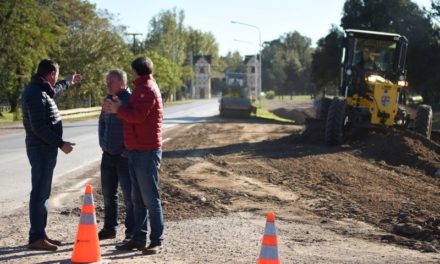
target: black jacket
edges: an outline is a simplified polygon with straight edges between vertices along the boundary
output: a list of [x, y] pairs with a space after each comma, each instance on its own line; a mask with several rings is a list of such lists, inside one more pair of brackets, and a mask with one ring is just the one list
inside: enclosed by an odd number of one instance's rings
[[53, 97], [57, 94], [65, 90], [69, 87], [69, 82], [65, 80], [57, 82], [54, 88], [43, 78], [37, 75], [32, 77], [31, 81], [25, 89], [22, 95], [23, 123], [26, 133], [26, 139], [25, 141], [27, 146], [53, 146], [61, 148], [63, 146], [64, 142], [62, 138], [63, 132], [61, 116]]

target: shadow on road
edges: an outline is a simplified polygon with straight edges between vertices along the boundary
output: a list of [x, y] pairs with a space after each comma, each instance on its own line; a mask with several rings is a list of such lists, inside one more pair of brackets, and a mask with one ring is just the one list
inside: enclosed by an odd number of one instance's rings
[[[1, 249], [0, 252], [0, 263], [14, 260], [19, 259], [30, 258], [35, 256], [39, 256], [43, 255], [52, 256], [65, 252], [70, 252], [73, 250], [70, 248], [68, 248], [55, 251], [43, 251], [29, 250], [26, 245], [21, 245], [23, 246], [10, 247], [6, 247]], [[63, 259], [55, 261], [45, 262], [43, 263], [61, 263], [59, 262], [65, 259], [63, 257]]]
[[[0, 263], [21, 259], [28, 259], [33, 257], [47, 255], [48, 259], [61, 254], [59, 253], [63, 253], [70, 254], [73, 250], [73, 243], [71, 242], [69, 243], [64, 243], [61, 248], [56, 251], [45, 251], [29, 250], [27, 245], [23, 245], [12, 247], [6, 247], [0, 248]], [[60, 259], [40, 262], [36, 262], [40, 264], [65, 263], [70, 263], [70, 258], [67, 260], [65, 256]], [[124, 255], [124, 257], [119, 257], [122, 258], [127, 257], [127, 253], [133, 253], [115, 250], [110, 253], [104, 254], [102, 256]], [[112, 242], [114, 243], [101, 244], [101, 249], [104, 247], [113, 247], [120, 243]]]

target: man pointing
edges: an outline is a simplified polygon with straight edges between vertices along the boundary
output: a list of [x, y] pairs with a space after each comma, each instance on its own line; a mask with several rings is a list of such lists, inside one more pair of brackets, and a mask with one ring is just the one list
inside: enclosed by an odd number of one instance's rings
[[30, 218], [29, 249], [44, 250], [56, 250], [61, 242], [48, 238], [46, 234], [45, 229], [47, 222], [47, 201], [50, 195], [53, 173], [56, 163], [59, 148], [66, 154], [70, 153], [73, 149], [74, 144], [63, 140], [63, 131], [61, 117], [54, 99], [55, 95], [65, 90], [71, 85], [78, 83], [81, 79], [80, 74], [75, 74], [66, 80], [58, 82], [59, 68], [58, 64], [48, 59], [44, 59], [39, 63], [37, 73], [32, 77], [31, 81], [25, 89], [22, 95], [23, 123], [26, 133], [26, 137], [25, 141], [27, 154], [31, 167], [32, 185], [29, 208]]

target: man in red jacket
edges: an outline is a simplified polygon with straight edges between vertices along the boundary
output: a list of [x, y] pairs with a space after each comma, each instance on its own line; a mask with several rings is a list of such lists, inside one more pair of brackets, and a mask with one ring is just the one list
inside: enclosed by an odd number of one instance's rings
[[[161, 252], [163, 247], [163, 237], [164, 223], [160, 197], [159, 194], [159, 171], [162, 154], [161, 148], [162, 144], [162, 138], [161, 134], [162, 130], [163, 108], [162, 100], [160, 91], [152, 75], [153, 71], [153, 62], [148, 57], [139, 57], [132, 62], [131, 66], [134, 79], [135, 90], [129, 100], [128, 107], [121, 106], [120, 100], [116, 97], [106, 100], [103, 105], [103, 111], [110, 113], [116, 113], [118, 117], [123, 121], [124, 127], [124, 142], [128, 159], [130, 174], [132, 185], [132, 200], [134, 208], [135, 224], [133, 238], [128, 242], [115, 247], [119, 250], [131, 250], [135, 249], [142, 250], [144, 254], [156, 254]], [[149, 220], [151, 231], [150, 236], [151, 244], [145, 249], [147, 230], [141, 227]]]

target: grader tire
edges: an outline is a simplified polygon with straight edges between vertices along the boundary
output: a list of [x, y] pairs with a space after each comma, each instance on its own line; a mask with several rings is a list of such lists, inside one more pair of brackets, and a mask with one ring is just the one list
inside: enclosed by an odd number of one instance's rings
[[417, 108], [417, 112], [415, 120], [415, 132], [429, 139], [431, 138], [432, 126], [432, 117], [433, 115], [431, 106], [425, 105], [419, 105]]
[[316, 118], [322, 120], [326, 121], [328, 114], [329, 108], [332, 101], [332, 99], [324, 97], [322, 98], [321, 98], [318, 105], [316, 114]]
[[342, 144], [344, 140], [344, 125], [347, 114], [347, 102], [338, 98], [334, 98], [331, 103], [329, 109], [327, 117], [325, 132], [325, 143], [330, 146], [337, 146]]

